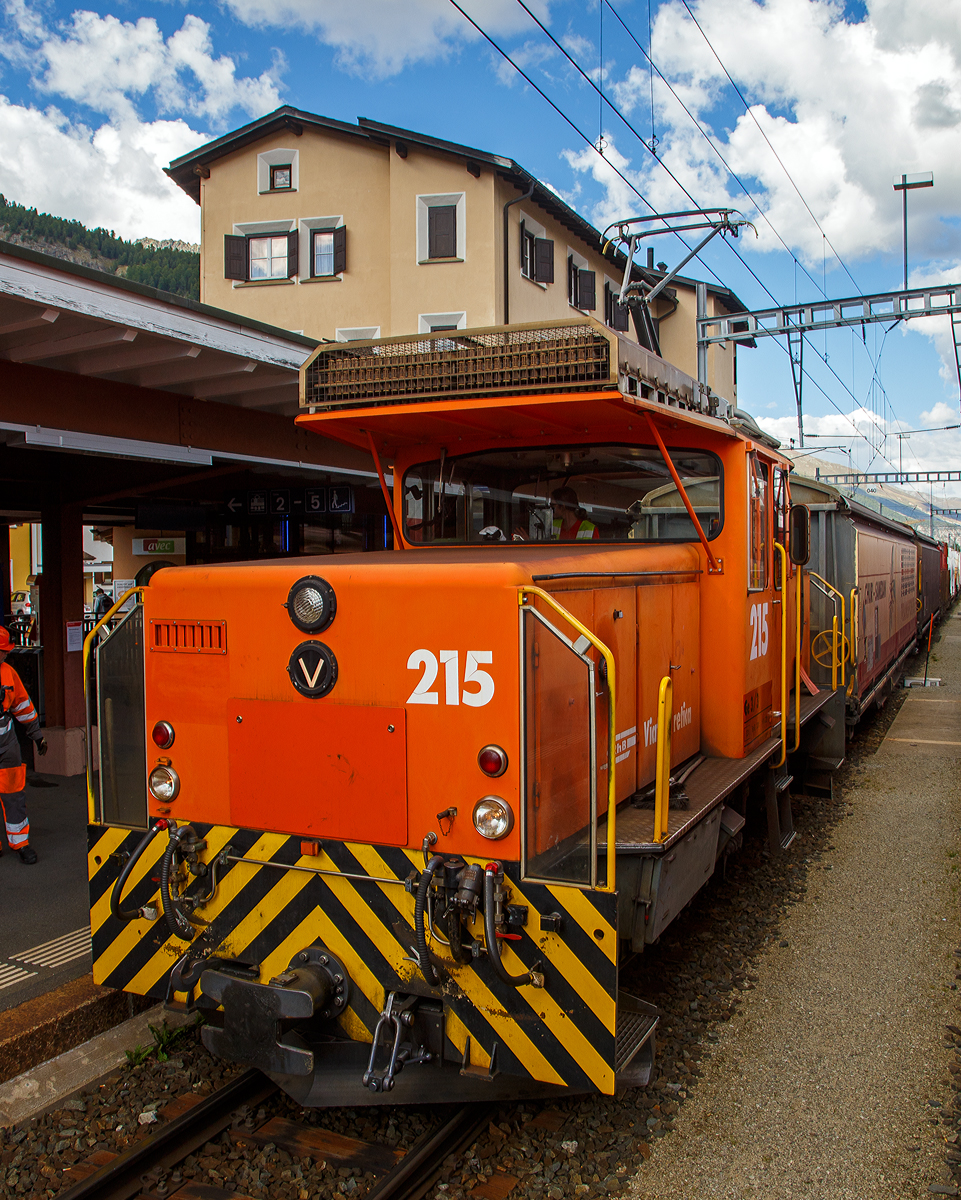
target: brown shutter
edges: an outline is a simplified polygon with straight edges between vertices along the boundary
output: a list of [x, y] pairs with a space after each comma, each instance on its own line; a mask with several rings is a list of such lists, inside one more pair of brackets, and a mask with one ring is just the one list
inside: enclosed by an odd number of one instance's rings
[[299, 234], [296, 229], [287, 234], [287, 277], [291, 278], [299, 273], [298, 253], [299, 249]]
[[342, 226], [333, 229], [333, 272], [336, 276], [346, 271], [346, 227]]
[[526, 227], [525, 222], [521, 219], [519, 227], [520, 236], [519, 240], [520, 260], [520, 266], [523, 273], [526, 267], [529, 273], [533, 273], [533, 264], [527, 264], [525, 240], [526, 240]]
[[592, 311], [596, 308], [596, 291], [595, 272], [581, 269], [578, 273], [578, 300], [577, 307], [585, 310]]
[[430, 259], [456, 257], [456, 205], [444, 205], [442, 206], [433, 206], [428, 209], [428, 255]]
[[612, 324], [615, 331], [622, 332], [627, 332], [629, 328], [629, 312], [628, 308], [617, 303], [616, 295], [612, 295], [613, 302], [612, 307], [613, 319]]
[[534, 238], [534, 279], [538, 282], [549, 284], [554, 283], [554, 244], [552, 240], [539, 238]]
[[226, 279], [243, 281], [247, 280], [247, 241], [244, 236], [230, 235], [225, 235], [224, 242], [224, 270]]

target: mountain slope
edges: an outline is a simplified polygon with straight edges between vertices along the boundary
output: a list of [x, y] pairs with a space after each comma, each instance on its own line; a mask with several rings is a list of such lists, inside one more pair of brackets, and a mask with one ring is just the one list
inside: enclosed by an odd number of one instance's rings
[[199, 299], [199, 248], [180, 242], [161, 242], [148, 238], [137, 241], [127, 241], [102, 228], [90, 230], [80, 222], [59, 218], [13, 202], [0, 195], [0, 238], [28, 248], [195, 300]]

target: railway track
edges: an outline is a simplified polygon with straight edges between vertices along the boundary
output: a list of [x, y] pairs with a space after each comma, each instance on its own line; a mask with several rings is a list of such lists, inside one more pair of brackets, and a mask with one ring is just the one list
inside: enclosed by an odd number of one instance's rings
[[[180, 1168], [185, 1159], [228, 1129], [233, 1143], [276, 1147], [292, 1155], [325, 1161], [332, 1166], [375, 1175], [376, 1181], [366, 1193], [366, 1200], [419, 1200], [429, 1191], [447, 1159], [469, 1145], [487, 1128], [499, 1106], [485, 1103], [445, 1108], [440, 1124], [423, 1135], [407, 1152], [277, 1116], [266, 1117], [258, 1124], [250, 1114], [279, 1090], [258, 1071], [250, 1069], [205, 1099], [188, 1093], [167, 1105], [165, 1123], [118, 1154], [100, 1150], [63, 1173], [69, 1182], [58, 1194], [58, 1200], [126, 1200], [137, 1195], [152, 1200], [246, 1200], [243, 1192], [185, 1178]], [[512, 1176], [497, 1172], [483, 1192], [484, 1200], [502, 1200], [518, 1180]]]

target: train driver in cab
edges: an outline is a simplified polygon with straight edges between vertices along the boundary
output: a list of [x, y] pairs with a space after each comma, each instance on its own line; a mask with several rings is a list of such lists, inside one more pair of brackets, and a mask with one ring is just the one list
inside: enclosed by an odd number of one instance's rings
[[580, 508], [577, 495], [574, 489], [568, 486], [555, 489], [551, 494], [551, 504], [554, 516], [553, 521], [553, 539], [565, 541], [574, 540], [590, 540], [600, 538], [597, 526], [586, 518], [584, 510]]

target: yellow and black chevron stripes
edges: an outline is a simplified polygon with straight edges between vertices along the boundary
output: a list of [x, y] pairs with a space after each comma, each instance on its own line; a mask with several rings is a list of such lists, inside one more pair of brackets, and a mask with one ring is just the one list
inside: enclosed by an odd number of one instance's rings
[[[299, 838], [227, 827], [196, 825], [195, 830], [207, 841], [206, 862], [228, 846], [232, 858], [211, 901], [196, 912], [198, 935], [189, 947], [192, 956], [230, 958], [259, 967], [263, 982], [282, 972], [296, 953], [319, 940], [345, 965], [351, 980], [350, 1005], [339, 1021], [346, 1036], [369, 1043], [388, 991], [429, 993], [414, 959], [413, 896], [402, 884], [424, 864], [418, 853], [395, 848], [327, 841], [320, 856], [301, 857]], [[437, 938], [430, 942], [442, 974], [447, 1059], [486, 1069], [494, 1056], [499, 1071], [581, 1091], [613, 1092], [617, 978], [616, 895], [518, 881], [515, 865], [505, 864], [512, 903], [528, 907], [528, 924], [520, 941], [501, 943], [505, 965], [513, 972], [540, 964], [546, 987], [504, 985], [482, 955], [466, 965], [455, 964]], [[89, 828], [89, 868], [95, 980], [109, 986], [163, 999], [172, 969], [189, 944], [171, 935], [164, 920], [120, 922], [110, 916], [109, 896], [126, 854], [135, 847], [143, 833], [94, 825]], [[159, 863], [167, 842], [163, 833], [152, 842], [131, 875], [122, 901], [125, 910], [159, 902]], [[560, 932], [541, 932], [541, 914], [559, 914]], [[192, 888], [202, 893], [207, 883], [198, 880]]]

